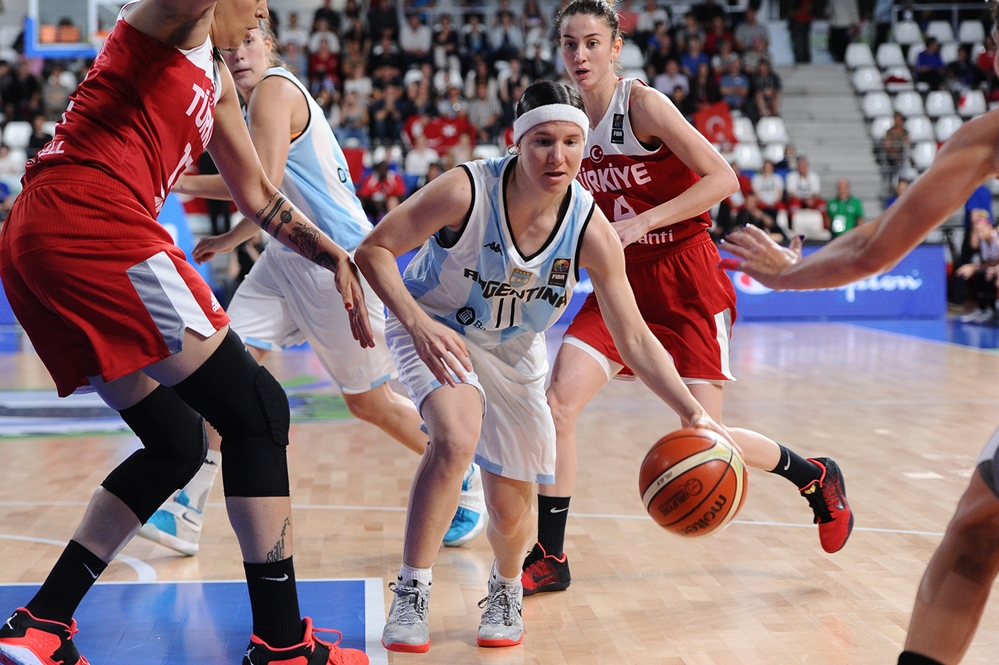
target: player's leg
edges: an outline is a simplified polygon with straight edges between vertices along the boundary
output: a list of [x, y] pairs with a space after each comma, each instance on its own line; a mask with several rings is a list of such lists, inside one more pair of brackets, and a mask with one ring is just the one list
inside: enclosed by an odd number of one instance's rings
[[387, 382], [365, 392], [359, 393], [343, 393], [343, 400], [353, 416], [377, 427], [415, 453], [422, 455], [427, 446], [427, 436], [421, 431], [422, 419], [411, 400], [393, 391]]
[[[820, 541], [824, 550], [830, 553], [840, 550], [847, 542], [853, 527], [853, 515], [846, 498], [845, 483], [836, 461], [826, 457], [804, 459], [792, 450], [755, 431], [736, 427], [729, 427], [730, 434], [742, 450], [744, 460], [749, 466], [782, 476], [794, 484], [813, 510], [815, 522], [819, 525]], [[688, 386], [694, 396], [716, 422], [722, 423], [724, 387], [719, 382], [688, 382]]]
[[567, 557], [564, 552], [564, 541], [568, 512], [576, 471], [576, 423], [582, 410], [620, 367], [589, 346], [575, 339], [567, 338], [560, 348], [553, 367], [551, 382], [546, 392], [548, 404], [555, 424], [556, 438], [556, 471], [554, 485], [538, 485], [538, 517], [537, 542], [523, 563], [522, 581], [525, 595], [566, 589], [571, 581]]
[[476, 640], [479, 646], [491, 647], [514, 646], [522, 641], [524, 632], [522, 616], [523, 587], [521, 581], [521, 566], [523, 553], [530, 541], [533, 528], [531, 497], [532, 483], [507, 478], [484, 471], [483, 478], [487, 506], [491, 517], [487, 533], [495, 558], [489, 579], [487, 595], [479, 605], [484, 608]]
[[430, 442], [416, 472], [410, 492], [404, 541], [403, 562], [396, 582], [389, 586], [394, 595], [383, 633], [382, 643], [389, 651], [412, 652], [426, 652], [430, 645], [429, 628], [427, 618], [433, 563], [458, 504], [463, 475], [472, 459], [481, 432], [483, 409], [481, 393], [475, 386], [460, 384], [454, 387], [439, 387], [422, 399], [420, 409], [430, 435]]

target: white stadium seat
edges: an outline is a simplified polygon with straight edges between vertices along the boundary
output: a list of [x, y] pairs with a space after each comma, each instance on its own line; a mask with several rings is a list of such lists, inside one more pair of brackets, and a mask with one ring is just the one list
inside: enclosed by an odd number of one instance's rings
[[746, 117], [737, 117], [733, 119], [733, 133], [738, 142], [757, 142], [757, 137], [752, 121]]
[[624, 43], [620, 52], [619, 61], [622, 67], [626, 69], [639, 68], [643, 68], [645, 64], [645, 59], [639, 46], [630, 41]]
[[929, 168], [932, 164], [935, 158], [937, 151], [937, 143], [934, 141], [924, 141], [914, 145], [912, 151], [912, 160], [915, 167], [921, 172]]
[[860, 67], [866, 67], [875, 65], [875, 61], [869, 45], [865, 43], [855, 42], [848, 45], [845, 55], [845, 63], [851, 70]]
[[630, 69], [625, 69], [623, 73], [624, 77], [629, 78], [635, 78], [639, 79], [644, 83], [649, 84], [648, 77], [646, 70], [641, 68], [634, 68]]
[[42, 126], [43, 132], [48, 134], [51, 136], [55, 135], [56, 122], [46, 121]]
[[925, 115], [925, 112], [922, 98], [919, 93], [912, 91], [905, 91], [897, 93], [893, 101], [894, 109], [906, 117], [921, 115]]
[[919, 43], [923, 43], [923, 37], [918, 25], [915, 21], [901, 21], [895, 25], [894, 33], [895, 41], [900, 44], [905, 45]]
[[934, 118], [946, 115], [954, 115], [955, 109], [952, 96], [949, 92], [939, 90], [937, 91], [931, 91], [927, 96], [925, 100], [925, 109], [928, 116]]
[[886, 90], [890, 92], [897, 92], [905, 90], [914, 90], [914, 86], [911, 72], [907, 66], [896, 66], [888, 69], [885, 73], [883, 78]]
[[941, 117], [936, 121], [935, 128], [936, 140], [939, 142], [946, 142], [961, 126], [964, 122], [958, 115], [946, 115]]
[[921, 43], [910, 45], [906, 58], [908, 65], [913, 68], [916, 67], [918, 57], [925, 49], [925, 45]]
[[783, 160], [786, 146], [780, 143], [772, 143], [764, 146], [762, 153], [764, 160], [777, 164]]
[[928, 117], [924, 116], [914, 116], [909, 118], [905, 121], [904, 126], [909, 135], [911, 142], [932, 141], [936, 141], [936, 135], [932, 123]]
[[941, 44], [940, 56], [946, 65], [957, 61], [958, 57], [958, 49], [960, 45], [956, 42], [950, 42]]
[[505, 153], [499, 145], [491, 144], [478, 144], [473, 150], [472, 157], [476, 159], [489, 159], [502, 157]]
[[793, 233], [804, 235], [807, 239], [826, 240], [830, 239], [831, 234], [828, 230], [824, 228], [824, 219], [822, 213], [817, 210], [806, 209], [802, 209], [795, 212], [791, 219], [791, 225]]
[[759, 120], [756, 129], [757, 137], [761, 143], [786, 143], [790, 142], [790, 138], [788, 134], [783, 120], [779, 117], [764, 117]]
[[757, 171], [761, 169], [763, 165], [763, 158], [759, 146], [754, 143], [739, 143], [734, 146], [732, 151], [728, 157], [730, 162], [735, 162], [743, 170]]
[[951, 23], [948, 21], [935, 20], [937, 21], [930, 21], [927, 27], [926, 34], [927, 37], [933, 36], [941, 43], [954, 42], [954, 33]]
[[852, 79], [854, 90], [858, 93], [864, 93], [879, 90], [884, 90], [884, 84], [882, 80], [880, 71], [875, 66], [867, 66], [857, 68], [854, 73]]
[[958, 41], [962, 43], [967, 43], [976, 44], [984, 42], [985, 36], [984, 24], [979, 20], [965, 20], [960, 23], [958, 31]]
[[423, 72], [419, 69], [410, 69], [405, 73], [403, 81], [403, 85], [408, 89], [409, 85], [415, 82], [419, 82], [423, 77]]
[[987, 110], [986, 101], [982, 90], [965, 90], [961, 96], [958, 109], [958, 113], [965, 118], [970, 118], [984, 114]]
[[890, 96], [884, 92], [870, 92], [866, 93], [862, 101], [862, 107], [864, 115], [868, 118], [873, 118], [881, 116], [891, 116], [894, 110]]
[[905, 66], [906, 62], [900, 45], [896, 43], [887, 42], [882, 44], [878, 47], [876, 60], [879, 67], [886, 69], [890, 67], [901, 66]]
[[894, 119], [890, 116], [881, 116], [873, 119], [870, 126], [870, 132], [871, 138], [875, 141], [879, 141], [883, 140], [887, 132], [894, 124]]
[[12, 150], [16, 148], [22, 149], [26, 147], [33, 130], [31, 123], [24, 121], [9, 121], [3, 130], [2, 139], [3, 143], [7, 144]]

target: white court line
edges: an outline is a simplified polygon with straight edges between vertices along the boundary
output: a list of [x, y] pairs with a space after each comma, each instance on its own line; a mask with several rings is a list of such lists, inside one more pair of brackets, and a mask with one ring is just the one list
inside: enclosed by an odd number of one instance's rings
[[[131, 556], [120, 553], [116, 558], [136, 571], [138, 578], [137, 582], [147, 583], [157, 581], [157, 573], [152, 567], [143, 561]], [[0, 533], [0, 539], [12, 540], [52, 545], [63, 547], [67, 546], [67, 542], [56, 540]]]

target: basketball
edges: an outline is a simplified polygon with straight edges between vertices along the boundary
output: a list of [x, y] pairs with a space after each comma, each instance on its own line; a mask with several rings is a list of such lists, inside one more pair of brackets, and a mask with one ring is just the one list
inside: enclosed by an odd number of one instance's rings
[[639, 489], [645, 506], [650, 515], [660, 526], [673, 533], [684, 536], [699, 536], [718, 531], [731, 522], [743, 504], [746, 494], [747, 470], [741, 455], [721, 436], [709, 430], [688, 428], [671, 433], [654, 444], [642, 462], [639, 479]]

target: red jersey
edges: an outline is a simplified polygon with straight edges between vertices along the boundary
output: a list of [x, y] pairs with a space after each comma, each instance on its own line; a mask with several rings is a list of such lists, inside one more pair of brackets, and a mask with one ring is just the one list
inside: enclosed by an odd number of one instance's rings
[[49, 166], [70, 164], [91, 167], [105, 172], [126, 186], [152, 217], [156, 217], [171, 186], [205, 149], [211, 137], [215, 102], [221, 88], [210, 40], [193, 49], [183, 51], [153, 39], [119, 18], [87, 76], [74, 93], [52, 140], [26, 165], [25, 184]]
[[[691, 170], [664, 144], [656, 150], [649, 150], [634, 136], [629, 114], [631, 87], [638, 79], [623, 78], [618, 80], [609, 106], [597, 127], [588, 133], [586, 152], [577, 178], [593, 196], [598, 206], [612, 222], [631, 218], [678, 196], [701, 179]], [[699, 216], [650, 232], [637, 242], [625, 248], [626, 259], [645, 258], [670, 252], [673, 245], [709, 228], [712, 224], [706, 211]]]

